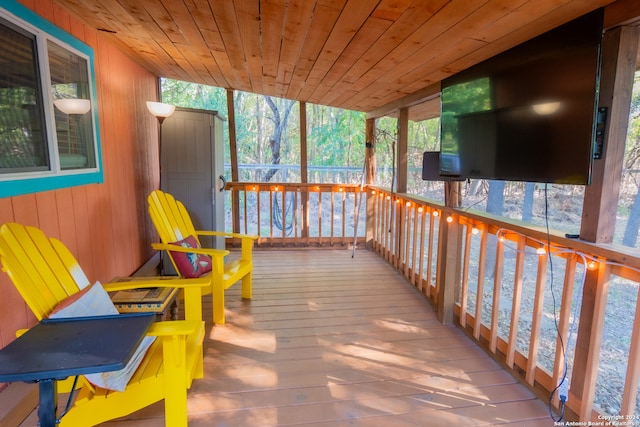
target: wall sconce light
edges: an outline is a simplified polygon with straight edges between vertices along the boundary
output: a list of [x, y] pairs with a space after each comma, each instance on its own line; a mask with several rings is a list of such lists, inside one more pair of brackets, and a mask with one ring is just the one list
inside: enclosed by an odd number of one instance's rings
[[556, 101], [554, 102], [544, 102], [532, 105], [533, 109], [536, 114], [545, 116], [546, 115], [551, 115], [555, 113], [559, 110], [561, 103]]
[[70, 98], [65, 99], [58, 99], [53, 101], [55, 107], [64, 113], [69, 115], [73, 114], [77, 114], [81, 115], [86, 113], [90, 110], [91, 106], [91, 101], [88, 99]]
[[439, 213], [437, 210], [434, 210], [432, 213], [433, 216], [436, 217], [440, 214]]
[[479, 232], [478, 228], [474, 225], [473, 224], [472, 229], [471, 233], [474, 235], [477, 235]]
[[151, 101], [147, 101], [146, 104], [148, 109], [158, 120], [161, 125], [165, 118], [169, 117], [174, 112], [176, 107], [174, 105], [158, 102]]
[[448, 223], [452, 223], [453, 221], [453, 217], [451, 216], [447, 216], [446, 220]]

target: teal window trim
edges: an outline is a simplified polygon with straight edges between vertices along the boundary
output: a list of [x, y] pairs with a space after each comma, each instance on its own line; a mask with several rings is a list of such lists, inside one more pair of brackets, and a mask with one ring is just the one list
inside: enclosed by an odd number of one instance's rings
[[4, 0], [0, 6], [5, 10], [50, 36], [68, 45], [87, 56], [88, 60], [89, 76], [91, 83], [91, 95], [92, 99], [91, 112], [94, 126], [96, 150], [96, 168], [88, 171], [79, 170], [65, 171], [44, 176], [28, 177], [18, 177], [0, 182], [0, 198], [8, 197], [77, 186], [104, 182], [104, 174], [102, 166], [102, 155], [98, 115], [97, 88], [95, 76], [95, 59], [93, 49], [67, 32], [56, 26], [29, 9], [13, 0]]

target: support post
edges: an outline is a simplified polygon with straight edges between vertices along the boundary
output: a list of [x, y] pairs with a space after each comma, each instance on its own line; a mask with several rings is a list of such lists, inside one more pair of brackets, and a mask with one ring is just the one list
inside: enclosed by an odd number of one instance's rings
[[614, 233], [627, 132], [631, 98], [640, 34], [640, 27], [617, 27], [605, 33], [602, 46], [602, 63], [600, 89], [598, 106], [607, 108], [607, 116], [602, 157], [594, 160], [592, 171], [592, 184], [585, 188], [580, 236], [584, 240], [599, 243], [612, 243]]
[[[231, 177], [233, 182], [239, 182], [238, 161], [235, 115], [234, 98], [234, 91], [228, 88], [226, 92], [227, 100], [229, 134], [231, 171]], [[232, 230], [236, 233], [240, 233], [239, 202], [239, 197], [238, 190], [232, 190]]]
[[440, 322], [444, 324], [453, 324], [454, 318], [454, 307], [456, 294], [456, 290], [459, 286], [461, 267], [461, 262], [462, 240], [461, 227], [457, 220], [457, 215], [452, 215], [453, 221], [447, 223], [444, 212], [440, 222], [439, 228], [437, 272], [436, 276], [438, 293], [437, 298], [437, 317]]
[[[306, 102], [301, 101], [299, 102], [300, 118], [300, 163], [301, 183], [306, 184], [308, 183], [308, 161], [307, 138], [307, 125]], [[309, 194], [308, 188], [301, 192], [302, 218], [301, 237], [305, 239], [309, 237]]]
[[[365, 162], [366, 166], [365, 173], [365, 183], [368, 185], [375, 185], [376, 179], [376, 167], [375, 144], [375, 119], [366, 119], [366, 135]], [[368, 191], [366, 201], [366, 248], [371, 250], [373, 248], [373, 244], [375, 229], [375, 197], [370, 197], [370, 193]]]

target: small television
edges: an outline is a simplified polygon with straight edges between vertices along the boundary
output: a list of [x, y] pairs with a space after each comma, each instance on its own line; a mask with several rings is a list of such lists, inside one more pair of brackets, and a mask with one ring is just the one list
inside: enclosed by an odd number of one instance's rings
[[600, 63], [600, 51], [603, 28], [603, 9], [598, 9], [452, 76], [442, 81], [441, 104], [441, 140], [440, 175], [457, 177], [586, 185], [590, 183], [594, 149]]
[[457, 177], [451, 176], [442, 176], [440, 173], [440, 151], [427, 151], [423, 153], [422, 166], [422, 171], [421, 175], [423, 181], [457, 181], [464, 180], [464, 178]]

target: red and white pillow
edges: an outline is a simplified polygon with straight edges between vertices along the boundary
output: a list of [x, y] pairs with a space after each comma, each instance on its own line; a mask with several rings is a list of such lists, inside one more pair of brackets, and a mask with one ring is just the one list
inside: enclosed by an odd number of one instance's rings
[[[172, 257], [181, 276], [188, 278], [193, 278], [198, 277], [212, 270], [212, 261], [210, 256], [191, 252], [184, 252], [170, 251]], [[194, 236], [188, 236], [186, 238], [170, 244], [189, 248], [200, 248], [200, 245]]]

